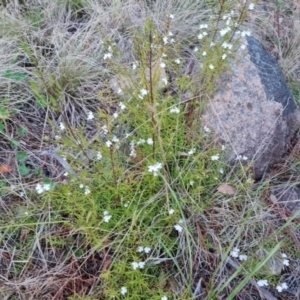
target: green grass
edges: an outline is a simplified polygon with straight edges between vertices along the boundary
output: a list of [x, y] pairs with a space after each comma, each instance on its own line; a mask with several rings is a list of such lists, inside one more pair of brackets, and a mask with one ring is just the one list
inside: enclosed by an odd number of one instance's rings
[[[284, 211], [269, 201], [274, 186], [289, 174], [294, 177], [293, 184], [297, 185], [298, 160], [295, 156], [279, 174], [254, 184], [249, 171], [252, 164], [231, 168], [223, 157], [221, 145], [215, 145], [213, 133], [202, 125], [200, 116], [208, 100], [217, 89], [216, 80], [230, 66], [229, 62], [240, 49], [239, 39], [231, 39], [236, 30], [244, 30], [251, 22], [247, 6], [238, 6], [239, 1], [188, 1], [112, 1], [43, 1], [32, 0], [27, 3], [2, 1], [0, 19], [1, 48], [0, 121], [1, 145], [3, 154], [1, 177], [0, 250], [0, 294], [3, 299], [66, 299], [73, 300], [112, 299], [219, 299], [246, 299], [248, 294], [259, 295], [258, 279], [267, 279], [270, 284], [270, 292], [283, 300], [286, 294], [277, 292], [275, 287], [286, 279], [292, 267], [292, 259], [299, 260], [299, 252], [291, 237], [296, 239], [297, 217], [284, 216]], [[282, 253], [287, 253], [291, 267], [282, 267], [282, 272], [272, 274], [268, 263], [275, 259], [282, 263]], [[225, 34], [219, 34], [233, 8], [238, 16], [233, 18], [238, 24]], [[231, 253], [236, 246], [248, 258], [244, 262]], [[293, 85], [295, 96], [299, 95], [298, 86]], [[224, 49], [224, 41], [233, 45]], [[263, 250], [266, 256], [257, 255]]]

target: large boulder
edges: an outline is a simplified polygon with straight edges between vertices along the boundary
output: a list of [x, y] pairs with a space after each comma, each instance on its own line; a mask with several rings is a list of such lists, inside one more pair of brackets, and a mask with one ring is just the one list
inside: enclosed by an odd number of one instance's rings
[[238, 59], [231, 63], [231, 71], [223, 75], [218, 82], [218, 91], [208, 104], [207, 108], [203, 116], [203, 125], [213, 129], [218, 142], [226, 146], [225, 155], [232, 165], [236, 162], [237, 157], [242, 157], [249, 162], [253, 162], [254, 179], [260, 179], [272, 164], [277, 163], [287, 151], [294, 133], [300, 127], [300, 114], [294, 100], [293, 96], [275, 59], [271, 57], [254, 37], [247, 36], [245, 42], [247, 46], [245, 50], [238, 54]]

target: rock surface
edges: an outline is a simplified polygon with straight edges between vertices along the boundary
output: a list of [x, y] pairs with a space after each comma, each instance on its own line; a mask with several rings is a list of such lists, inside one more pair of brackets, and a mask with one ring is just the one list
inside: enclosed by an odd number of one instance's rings
[[293, 135], [300, 125], [300, 113], [294, 101], [293, 96], [287, 85], [284, 77], [276, 61], [269, 55], [255, 38], [248, 35], [245, 41], [248, 47], [237, 55], [241, 56], [231, 63], [231, 72], [222, 75], [218, 83], [218, 91], [208, 105], [203, 117], [203, 125], [214, 130], [217, 142], [226, 145], [225, 157], [233, 164], [238, 156], [247, 157], [249, 162], [254, 161], [253, 173], [255, 179], [260, 179], [272, 164], [278, 162], [286, 152], [290, 144]]

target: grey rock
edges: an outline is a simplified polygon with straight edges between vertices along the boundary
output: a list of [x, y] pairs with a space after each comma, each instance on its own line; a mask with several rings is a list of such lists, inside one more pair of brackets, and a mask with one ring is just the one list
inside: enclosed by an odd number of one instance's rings
[[293, 96], [275, 59], [271, 57], [254, 37], [248, 35], [245, 41], [248, 47], [238, 55], [236, 60], [231, 62], [231, 71], [223, 74], [218, 82], [218, 91], [208, 105], [202, 119], [204, 125], [214, 130], [217, 142], [226, 145], [225, 155], [231, 164], [235, 163], [238, 155], [245, 156], [254, 163], [253, 171], [255, 179], [260, 179], [273, 163], [277, 163], [287, 151], [293, 135], [300, 125], [300, 114], [294, 100]]

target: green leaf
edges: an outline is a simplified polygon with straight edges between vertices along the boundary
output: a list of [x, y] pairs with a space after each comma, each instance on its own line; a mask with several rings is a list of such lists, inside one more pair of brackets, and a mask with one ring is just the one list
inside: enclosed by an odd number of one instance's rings
[[27, 74], [22, 72], [19, 72], [11, 70], [6, 70], [4, 74], [4, 77], [11, 80], [16, 81], [26, 81], [28, 78]]
[[0, 121], [0, 132], [4, 132], [5, 126], [3, 121]]
[[27, 135], [28, 131], [29, 130], [25, 127], [21, 126], [18, 128], [18, 133], [22, 136], [23, 136]]
[[1, 120], [5, 120], [9, 118], [10, 116], [10, 112], [6, 109], [4, 107], [0, 106], [0, 118]]
[[14, 140], [11, 141], [11, 145], [13, 148], [17, 148], [18, 147], [20, 143], [18, 141]]
[[28, 156], [26, 152], [24, 151], [20, 151], [17, 153], [17, 157], [18, 161], [22, 162], [23, 164], [28, 158]]
[[26, 167], [24, 163], [20, 165], [19, 166], [20, 174], [23, 176], [25, 176], [29, 174], [30, 170]]

